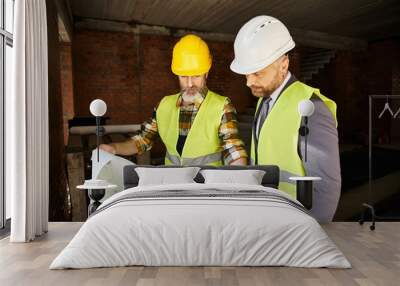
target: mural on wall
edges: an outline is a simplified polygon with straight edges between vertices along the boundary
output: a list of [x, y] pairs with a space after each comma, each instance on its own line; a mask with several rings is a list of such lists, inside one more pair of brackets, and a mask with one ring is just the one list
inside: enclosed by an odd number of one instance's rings
[[[88, 106], [92, 99], [101, 98], [107, 102], [108, 111], [101, 123], [107, 125], [140, 124], [151, 117], [154, 108], [163, 96], [176, 92], [179, 88], [176, 77], [171, 73], [170, 66], [172, 48], [176, 38], [162, 35], [135, 35], [131, 33], [96, 31], [84, 29], [76, 29], [74, 41], [69, 49], [70, 55], [65, 55], [61, 60], [61, 67], [69, 70], [63, 70], [65, 85], [66, 102], [69, 106], [65, 115], [76, 119], [90, 117]], [[393, 94], [398, 89], [398, 69], [390, 68], [394, 63], [388, 59], [394, 57], [398, 43], [394, 41], [372, 43], [366, 51], [329, 51], [329, 60], [306, 83], [321, 89], [322, 93], [335, 100], [338, 105], [339, 134], [340, 140], [342, 179], [342, 196], [335, 218], [337, 220], [358, 220], [363, 209], [362, 204], [368, 200], [368, 94]], [[250, 145], [252, 123], [255, 101], [245, 83], [245, 79], [229, 71], [229, 64], [233, 57], [232, 43], [227, 42], [209, 41], [210, 49], [213, 54], [214, 62], [208, 81], [209, 87], [224, 95], [229, 96], [238, 110], [242, 136], [247, 146]], [[78, 146], [85, 145], [84, 160], [84, 176], [89, 179], [91, 174], [90, 163], [91, 152], [95, 145], [95, 138], [91, 136], [77, 140], [77, 136], [68, 137], [66, 133], [67, 150], [77, 151]], [[396, 138], [398, 125], [387, 121], [386, 113], [375, 124], [384, 126], [375, 130], [373, 136], [377, 143], [384, 144]], [[302, 80], [302, 63], [312, 50], [306, 47], [297, 47], [290, 55], [290, 69]], [[162, 164], [165, 150], [163, 144], [158, 142], [144, 160], [152, 164]], [[396, 158], [394, 147], [375, 153], [383, 158], [376, 160], [378, 170], [386, 170], [388, 166], [384, 165], [386, 156], [391, 160]], [[127, 134], [108, 134], [102, 138], [104, 143], [124, 140], [135, 133]], [[383, 215], [386, 211], [391, 212], [392, 207], [384, 201], [378, 209]], [[393, 102], [393, 116], [397, 110], [397, 105]], [[125, 157], [135, 162], [137, 157]], [[72, 62], [63, 63], [64, 58]], [[391, 197], [392, 201], [396, 201], [395, 197]], [[87, 123], [93, 125], [94, 121]]]

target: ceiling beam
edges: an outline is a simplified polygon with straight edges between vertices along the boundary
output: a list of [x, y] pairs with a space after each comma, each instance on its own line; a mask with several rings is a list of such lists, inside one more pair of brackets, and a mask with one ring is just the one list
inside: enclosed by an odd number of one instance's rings
[[102, 20], [83, 18], [85, 19], [81, 19], [75, 23], [75, 28], [81, 28], [97, 30], [106, 31], [125, 32], [129, 32], [139, 34], [145, 34], [164, 35], [169, 36], [180, 37], [186, 34], [191, 33], [197, 34], [206, 40], [218, 41], [233, 42], [236, 35], [231, 34], [219, 33], [206, 32], [186, 29], [180, 29], [162, 26], [139, 24], [129, 24], [125, 22], [118, 22], [106, 20]]
[[368, 44], [367, 41], [361, 39], [349, 37], [334, 35], [326, 33], [319, 32], [307, 30], [298, 29], [294, 28], [290, 28], [289, 30], [295, 42], [300, 45], [310, 47], [331, 49], [338, 50], [347, 50], [358, 51], [365, 50]]
[[[94, 19], [83, 18], [75, 23], [75, 27], [80, 28], [109, 31], [117, 31], [130, 32], [140, 34], [151, 34], [166, 35], [178, 37], [188, 33], [195, 33], [207, 40], [233, 42], [235, 38], [236, 34], [216, 33], [184, 29], [179, 29], [170, 27], [150, 25], [146, 25], [138, 23], [134, 23], [118, 22]], [[320, 32], [290, 28], [291, 34], [297, 44], [301, 46], [339, 50], [347, 50], [356, 51], [365, 50], [367, 47], [367, 41], [354, 38], [328, 34]]]

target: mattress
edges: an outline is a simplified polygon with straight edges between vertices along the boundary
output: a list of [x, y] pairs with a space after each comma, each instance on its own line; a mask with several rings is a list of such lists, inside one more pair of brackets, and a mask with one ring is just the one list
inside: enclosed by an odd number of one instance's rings
[[149, 266], [276, 266], [350, 268], [350, 263], [327, 235], [318, 223], [299, 202], [293, 200], [284, 193], [276, 189], [261, 186], [233, 184], [194, 184], [147, 186], [139, 186], [118, 193], [107, 199], [99, 208], [83, 225], [75, 236], [50, 265], [50, 269], [109, 267], [140, 265]]

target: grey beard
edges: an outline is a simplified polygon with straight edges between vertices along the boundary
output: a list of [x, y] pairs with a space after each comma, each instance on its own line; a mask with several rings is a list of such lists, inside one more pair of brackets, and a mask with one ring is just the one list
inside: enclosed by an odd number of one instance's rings
[[199, 94], [201, 97], [201, 95], [198, 91], [197, 93], [193, 95], [189, 95], [185, 92], [183, 92], [182, 97], [183, 102], [186, 104], [193, 104], [197, 96], [198, 98]]

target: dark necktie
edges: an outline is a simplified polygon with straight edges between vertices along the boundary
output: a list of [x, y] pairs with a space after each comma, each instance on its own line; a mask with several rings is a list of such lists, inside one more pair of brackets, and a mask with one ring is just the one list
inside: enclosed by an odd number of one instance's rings
[[269, 112], [269, 107], [271, 99], [270, 97], [264, 100], [263, 101], [259, 115], [257, 127], [257, 140], [259, 137], [259, 135], [265, 120], [266, 120], [267, 117]]

